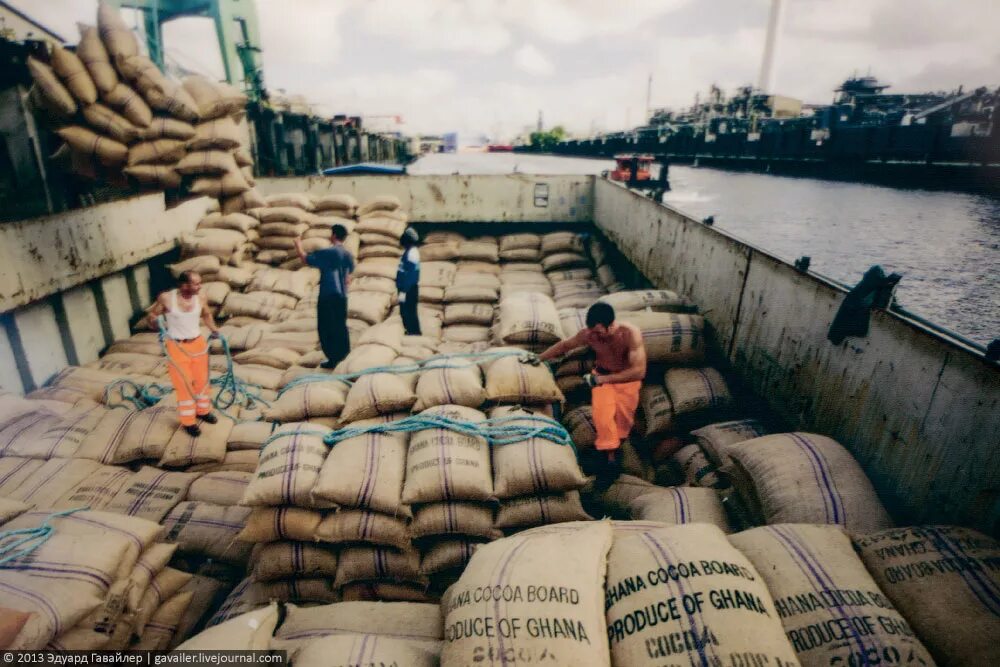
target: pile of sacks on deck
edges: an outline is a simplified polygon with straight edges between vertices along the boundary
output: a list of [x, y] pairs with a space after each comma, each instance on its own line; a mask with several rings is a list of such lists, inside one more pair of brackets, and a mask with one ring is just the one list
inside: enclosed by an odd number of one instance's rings
[[[892, 663], [931, 665], [990, 665], [1000, 658], [994, 638], [1000, 622], [983, 595], [1000, 580], [990, 562], [1000, 556], [1000, 543], [976, 531], [955, 527], [923, 527], [850, 535], [837, 526], [790, 524], [754, 529], [728, 536], [709, 524], [672, 525], [643, 521], [602, 521], [539, 527], [479, 547], [458, 581], [445, 592], [441, 605], [350, 602], [307, 608], [271, 604], [231, 618], [180, 646], [186, 650], [287, 650], [295, 665], [358, 664], [465, 665], [477, 662], [541, 661], [555, 665], [653, 666], [666, 660], [734, 664], [822, 665]], [[939, 567], [952, 551], [963, 554], [962, 567]], [[924, 576], [899, 576], [904, 571], [924, 571]]]
[[117, 9], [106, 3], [99, 3], [97, 27], [81, 26], [81, 40], [74, 52], [55, 44], [47, 62], [29, 56], [28, 66], [34, 80], [31, 98], [57, 128], [56, 133], [66, 144], [57, 154], [65, 154], [68, 169], [81, 176], [123, 183], [127, 178], [140, 186], [161, 189], [185, 188], [191, 194], [219, 198], [224, 212], [229, 213], [263, 205], [259, 195], [253, 189], [252, 158], [242, 143], [238, 124], [245, 112], [246, 96], [229, 85], [208, 80], [200, 76], [189, 76], [180, 83], [169, 78], [140, 50], [138, 39], [125, 23]]

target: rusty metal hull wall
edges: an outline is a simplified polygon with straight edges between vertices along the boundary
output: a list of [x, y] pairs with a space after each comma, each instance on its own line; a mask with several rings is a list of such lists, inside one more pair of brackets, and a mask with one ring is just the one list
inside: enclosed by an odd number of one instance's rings
[[993, 534], [1000, 532], [1000, 368], [971, 349], [896, 314], [878, 311], [872, 317], [870, 335], [835, 346], [825, 336], [845, 291], [817, 276], [801, 273], [782, 260], [606, 180], [596, 180], [594, 222], [655, 285], [688, 293], [708, 316], [721, 347], [736, 372], [782, 416], [796, 428], [827, 434], [847, 445], [871, 477], [882, 498], [899, 522], [952, 522], [975, 526]]

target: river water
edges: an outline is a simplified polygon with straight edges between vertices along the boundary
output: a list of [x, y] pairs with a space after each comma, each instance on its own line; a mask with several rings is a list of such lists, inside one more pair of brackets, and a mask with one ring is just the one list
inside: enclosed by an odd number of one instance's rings
[[[804, 255], [810, 256], [812, 270], [834, 280], [853, 286], [874, 263], [903, 276], [896, 293], [898, 302], [910, 311], [983, 345], [1000, 336], [1000, 198], [955, 192], [912, 190], [873, 185], [678, 166], [670, 167], [671, 190], [664, 202], [698, 219], [713, 215], [716, 227], [790, 261]], [[612, 161], [517, 154], [460, 153], [427, 155], [409, 167], [410, 173], [498, 174], [514, 172], [546, 174], [595, 174], [614, 166]]]

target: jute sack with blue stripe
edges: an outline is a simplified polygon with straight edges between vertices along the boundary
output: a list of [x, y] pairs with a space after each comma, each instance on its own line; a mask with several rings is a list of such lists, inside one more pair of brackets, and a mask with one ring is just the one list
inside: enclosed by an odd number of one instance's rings
[[505, 530], [517, 530], [539, 526], [587, 520], [591, 519], [582, 506], [579, 491], [574, 490], [561, 493], [530, 495], [505, 499], [501, 504], [497, 514], [496, 527]]
[[394, 603], [355, 601], [315, 607], [301, 607], [292, 604], [286, 605], [286, 615], [270, 644], [270, 649], [291, 651], [326, 636], [365, 632], [384, 637], [400, 637], [426, 643], [433, 647], [440, 645], [443, 621], [439, 605], [407, 602]]
[[940, 665], [982, 667], [1000, 664], [1000, 571], [1000, 542], [973, 529], [955, 526], [921, 526], [853, 534], [853, 542], [866, 566], [877, 584], [912, 627]]
[[317, 639], [297, 649], [291, 654], [297, 667], [326, 667], [331, 664], [404, 665], [415, 667], [436, 667], [439, 663], [439, 650], [428, 643], [404, 638], [361, 633], [344, 633]]
[[708, 524], [658, 525], [647, 522], [615, 522], [614, 541], [608, 557], [605, 591], [605, 609], [612, 666], [637, 667], [667, 664], [718, 665], [766, 664], [799, 665], [796, 655], [786, 636], [763, 578], [748, 559], [730, 545], [720, 528]]
[[731, 530], [727, 514], [717, 493], [712, 489], [692, 487], [655, 487], [653, 491], [643, 494], [630, 503], [630, 511], [632, 519], [646, 521], [654, 521], [670, 524], [705, 523], [714, 525], [727, 533]]
[[337, 561], [337, 553], [330, 546], [306, 542], [281, 541], [267, 544], [259, 544], [255, 546], [250, 558], [250, 574], [254, 580], [260, 582], [299, 577], [332, 577], [336, 575]]
[[721, 468], [731, 465], [731, 461], [725, 450], [728, 446], [766, 435], [768, 431], [761, 422], [755, 419], [744, 419], [722, 422], [709, 425], [691, 432], [697, 439], [699, 445], [710, 461]]
[[727, 451], [734, 462], [733, 478], [738, 490], [751, 507], [758, 508], [765, 523], [809, 523], [842, 525], [850, 531], [872, 531], [890, 527], [894, 524], [861, 467], [846, 449], [831, 438], [811, 433], [794, 432], [764, 436], [728, 447]]
[[[495, 446], [493, 452], [494, 493], [498, 498], [505, 499], [513, 497], [569, 491], [583, 487], [587, 480], [579, 465], [574, 447], [555, 443], [543, 438], [528, 438], [522, 441]], [[509, 424], [530, 427], [538, 426], [539, 413], [519, 406], [500, 406], [490, 412], [491, 418], [505, 417], [522, 418]]]
[[456, 667], [476, 663], [479, 656], [491, 656], [495, 663], [503, 662], [503, 656], [516, 656], [532, 664], [547, 661], [562, 665], [610, 666], [606, 626], [603, 610], [605, 597], [603, 586], [608, 551], [611, 545], [612, 531], [610, 522], [587, 522], [548, 526], [520, 533], [479, 547], [458, 581], [446, 591], [442, 601], [445, 643], [441, 658], [441, 667]]
[[840, 527], [799, 524], [782, 524], [753, 529], [729, 536], [730, 542], [753, 563], [770, 590], [787, 636], [804, 667], [825, 667], [838, 664], [910, 664], [933, 665], [934, 661], [908, 624], [876, 584], [853, 549], [850, 540]]

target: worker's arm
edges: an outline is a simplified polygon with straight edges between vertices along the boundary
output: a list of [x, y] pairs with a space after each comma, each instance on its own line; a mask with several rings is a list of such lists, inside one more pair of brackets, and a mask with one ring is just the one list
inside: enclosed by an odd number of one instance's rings
[[582, 330], [572, 337], [555, 344], [543, 352], [538, 356], [539, 360], [543, 362], [561, 357], [573, 350], [588, 345]]
[[304, 251], [301, 238], [297, 237], [294, 242], [295, 249], [299, 259], [305, 264], [308, 264], [307, 254]]
[[202, 321], [212, 334], [218, 334], [219, 330], [209, 305], [206, 300], [202, 300], [202, 308], [201, 317]]
[[148, 324], [153, 331], [158, 331], [159, 327], [158, 318], [166, 313], [167, 309], [166, 304], [166, 298], [165, 294], [160, 294], [148, 312]]
[[646, 374], [647, 366], [647, 357], [641, 334], [637, 331], [630, 329], [631, 333], [628, 352], [628, 367], [621, 371], [604, 375], [594, 374], [596, 385], [625, 383], [643, 380]]

